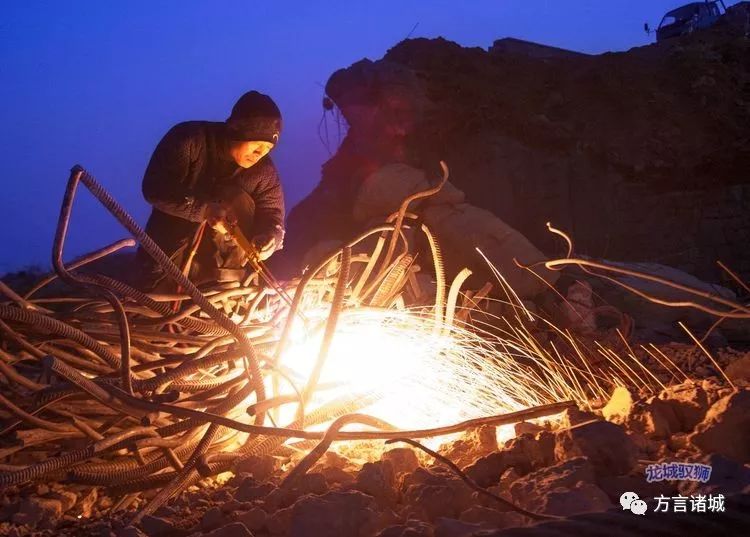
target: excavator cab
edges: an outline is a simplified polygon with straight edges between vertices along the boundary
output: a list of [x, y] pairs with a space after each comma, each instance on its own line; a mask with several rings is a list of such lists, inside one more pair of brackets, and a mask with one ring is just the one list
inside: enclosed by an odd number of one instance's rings
[[699, 29], [710, 27], [717, 21], [726, 10], [723, 0], [707, 0], [703, 2], [692, 2], [672, 10], [665, 14], [656, 31], [657, 42], [687, 34]]

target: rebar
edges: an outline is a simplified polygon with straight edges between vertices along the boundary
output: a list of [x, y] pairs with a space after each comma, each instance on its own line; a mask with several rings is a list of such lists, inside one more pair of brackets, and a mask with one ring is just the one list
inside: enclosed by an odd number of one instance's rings
[[[558, 402], [426, 428], [397, 429], [377, 416], [359, 415], [383, 399], [381, 392], [369, 388], [342, 395], [332, 389], [338, 385], [321, 374], [333, 354], [338, 332], [351, 311], [386, 311], [403, 307], [406, 283], [417, 270], [409, 233], [415, 228], [408, 204], [437, 191], [448, 180], [446, 167], [440, 185], [406, 199], [391, 221], [367, 230], [328, 253], [300, 278], [279, 284], [275, 290], [256, 282], [221, 284], [200, 291], [92, 176], [78, 165], [70, 173], [63, 200], [52, 255], [56, 275], [47, 276], [24, 296], [7, 292], [14, 302], [0, 304], [0, 326], [5, 346], [0, 352], [0, 373], [7, 382], [0, 386], [0, 403], [14, 421], [3, 432], [15, 431], [19, 441], [0, 468], [0, 487], [60, 476], [71, 482], [133, 492], [163, 487], [133, 519], [136, 523], [193, 482], [234, 468], [250, 456], [284, 453], [291, 438], [320, 442], [289, 476], [284, 486], [293, 484], [333, 442], [441, 436], [485, 425], [497, 425], [554, 415], [573, 405], [559, 397], [550, 399]], [[125, 239], [66, 265], [63, 253], [78, 184], [83, 184], [135, 239]], [[110, 276], [76, 272], [76, 268], [138, 242], [182, 291], [174, 294], [148, 294]], [[428, 228], [422, 227], [430, 244], [437, 284], [436, 297], [409, 304], [432, 331], [431, 313], [437, 330], [452, 324], [458, 292], [468, 273], [462, 272], [451, 287], [446, 306], [445, 267], [437, 240]], [[307, 308], [327, 312], [312, 326], [322, 338], [311, 374], [300, 380], [285, 362], [294, 322], [306, 323]], [[44, 310], [31, 297], [57, 277], [70, 284], [97, 293], [46, 300]], [[265, 415], [287, 404], [299, 404], [298, 416], [281, 417], [287, 427], [265, 425]], [[23, 464], [31, 446], [60, 454], [34, 464]], [[377, 428], [340, 432], [342, 424], [354, 421]], [[264, 381], [275, 388], [267, 399]], [[328, 424], [326, 432], [310, 430]], [[180, 311], [173, 311], [173, 302], [180, 302]], [[291, 306], [283, 299], [292, 296]]]

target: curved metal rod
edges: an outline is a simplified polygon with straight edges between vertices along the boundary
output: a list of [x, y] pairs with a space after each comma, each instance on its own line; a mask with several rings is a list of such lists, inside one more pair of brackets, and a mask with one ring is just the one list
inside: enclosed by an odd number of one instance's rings
[[[167, 501], [182, 488], [193, 473], [196, 466], [203, 456], [209, 449], [214, 440], [224, 427], [213, 422], [206, 431], [196, 447], [182, 468], [170, 482], [132, 518], [131, 524], [136, 524], [145, 516], [152, 513]], [[221, 403], [216, 410], [220, 415], [228, 412], [247, 398], [253, 391], [252, 382], [247, 382], [241, 389]]]
[[[467, 420], [456, 424], [441, 427], [395, 431], [391, 433], [376, 431], [339, 432], [335, 440], [355, 440], [396, 438], [401, 436], [419, 438], [440, 436], [484, 425], [502, 425], [557, 414], [576, 405], [573, 401], [565, 401], [530, 408], [505, 414]], [[128, 405], [148, 411], [165, 413], [184, 418], [194, 418], [203, 423], [215, 423], [238, 431], [254, 434], [292, 438], [319, 439], [324, 435], [319, 432], [288, 428], [251, 425], [208, 412], [203, 412], [170, 404], [144, 400], [127, 394], [112, 385], [108, 391]]]
[[72, 340], [91, 351], [98, 356], [105, 362], [115, 369], [119, 369], [120, 365], [120, 360], [111, 350], [104, 346], [84, 332], [73, 327], [63, 322], [34, 311], [21, 309], [13, 306], [0, 305], [0, 319], [10, 320], [39, 327]]
[[456, 306], [460, 289], [463, 284], [473, 273], [469, 268], [464, 268], [454, 279], [450, 287], [448, 296], [443, 333], [446, 335], [453, 325]]
[[61, 279], [75, 287], [88, 288], [102, 295], [111, 306], [117, 320], [120, 337], [120, 366], [121, 382], [124, 390], [132, 395], [132, 380], [130, 368], [130, 357], [131, 351], [130, 328], [126, 313], [120, 301], [111, 290], [102, 285], [81, 279], [68, 271], [63, 260], [63, 250], [66, 238], [78, 183], [78, 178], [82, 174], [82, 170], [71, 171], [71, 177], [66, 188], [64, 195], [53, 245], [52, 258], [53, 267]]
[[399, 442], [408, 444], [421, 450], [440, 462], [446, 465], [466, 484], [471, 488], [480, 494], [490, 498], [515, 511], [533, 520], [559, 520], [563, 518], [555, 515], [547, 515], [529, 511], [500, 496], [493, 493], [482, 487], [466, 475], [458, 466], [445, 456], [439, 454], [416, 441], [406, 438], [398, 438], [388, 440], [384, 443], [389, 444]]
[[[82, 182], [89, 190], [134, 237], [148, 254], [155, 260], [172, 280], [183, 288], [196, 304], [200, 305], [204, 312], [220, 326], [233, 335], [246, 351], [256, 395], [258, 401], [265, 399], [265, 389], [255, 349], [243, 330], [225, 314], [214, 306], [168, 257], [164, 252], [143, 230], [135, 221], [111, 196], [96, 180], [81, 167], [77, 165], [73, 168], [69, 182]], [[265, 413], [258, 413], [255, 418], [255, 423], [264, 423]]]
[[136, 427], [125, 431], [121, 432], [92, 444], [87, 447], [64, 454], [58, 457], [50, 458], [19, 470], [0, 474], [0, 487], [4, 487], [24, 483], [41, 477], [51, 472], [61, 470], [77, 463], [82, 462], [98, 454], [118, 447], [122, 442], [127, 441], [135, 436], [152, 436], [156, 434], [152, 427]]
[[391, 237], [385, 257], [382, 266], [385, 267], [389, 265], [396, 247], [398, 233], [400, 230], [406, 213], [410, 204], [417, 200], [432, 196], [440, 191], [448, 180], [449, 174], [449, 169], [444, 161], [439, 162], [442, 172], [441, 181], [435, 186], [413, 194], [406, 198], [402, 203], [398, 211], [394, 228], [395, 232]]
[[[274, 362], [277, 363], [285, 350], [291, 330], [293, 322], [302, 300], [306, 287], [313, 277], [337, 256], [343, 249], [339, 247], [325, 257], [323, 261], [313, 270], [307, 272], [300, 281], [295, 292], [279, 341], [274, 357]], [[353, 248], [358, 243], [377, 233], [393, 230], [393, 225], [385, 224], [364, 232], [354, 239], [345, 245], [345, 247]]]
[[443, 324], [446, 292], [445, 271], [442, 253], [438, 241], [426, 224], [422, 224], [422, 230], [425, 234], [428, 240], [431, 249], [436, 279], [436, 288], [435, 309], [434, 313], [435, 321], [435, 325], [434, 330], [436, 334], [440, 332]]
[[[604, 279], [608, 279], [614, 283], [652, 302], [671, 307], [691, 307], [713, 315], [734, 318], [748, 318], [750, 314], [750, 308], [723, 298], [719, 296], [668, 280], [664, 278], [635, 270], [622, 268], [584, 259], [570, 258], [572, 259], [559, 259], [542, 262], [549, 269], [556, 270], [571, 265], [595, 268], [642, 279], [665, 285], [725, 306], [731, 309], [730, 312], [725, 312], [690, 301], [684, 301], [678, 302], [659, 299], [641, 291], [618, 280], [601, 274], [590, 273]], [[528, 267], [514, 260], [519, 267], [524, 268]], [[737, 311], [743, 313], [731, 313]]]
[[321, 440], [298, 464], [286, 477], [279, 486], [280, 489], [289, 489], [323, 456], [335, 439], [341, 428], [350, 423], [358, 423], [378, 428], [389, 428], [388, 424], [377, 418], [363, 414], [347, 414], [336, 419], [329, 427]]
[[[73, 262], [68, 267], [69, 270], [74, 270], [126, 247], [132, 247], [136, 245], [136, 241], [130, 237], [126, 239], [122, 239], [102, 248], [84, 256]], [[32, 287], [24, 296], [25, 299], [29, 299], [37, 292], [44, 287], [58, 278], [57, 273], [52, 273], [45, 277]]]
[[348, 283], [351, 260], [351, 248], [347, 246], [342, 249], [342, 257], [338, 280], [333, 297], [330, 312], [326, 324], [323, 338], [316, 362], [305, 386], [302, 391], [298, 414], [301, 423], [300, 427], [304, 427], [304, 408], [310, 400], [315, 390], [324, 366], [335, 332], [339, 317], [343, 308], [344, 296]]

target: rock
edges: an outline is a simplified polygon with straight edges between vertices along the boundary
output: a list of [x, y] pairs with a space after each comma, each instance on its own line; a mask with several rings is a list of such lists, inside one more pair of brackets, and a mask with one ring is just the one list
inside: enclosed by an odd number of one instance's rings
[[8, 531], [7, 537], [26, 537], [31, 533], [32, 529], [29, 526], [24, 525], [20, 526], [12, 526]]
[[[474, 506], [462, 512], [459, 518], [462, 521], [479, 525], [485, 529], [493, 528], [498, 529], [520, 526], [524, 524], [524, 517], [518, 513], [511, 511], [501, 511], [492, 508], [479, 506]], [[501, 505], [496, 502], [495, 505]]]
[[679, 492], [684, 495], [699, 494], [707, 495], [712, 494], [723, 494], [750, 493], [750, 466], [741, 464], [718, 454], [714, 453], [692, 461], [711, 466], [712, 468], [710, 479], [707, 483], [692, 481], [681, 481], [678, 485]]
[[674, 452], [678, 452], [682, 450], [690, 449], [690, 444], [689, 435], [686, 433], [676, 433], [667, 438], [667, 444], [670, 450]]
[[309, 472], [298, 479], [295, 484], [294, 489], [298, 494], [323, 494], [328, 491], [327, 484], [325, 478], [322, 474], [318, 473]]
[[384, 452], [382, 456], [382, 460], [386, 460], [390, 462], [395, 473], [412, 472], [419, 467], [419, 461], [417, 455], [413, 449], [404, 447], [397, 447]]
[[586, 458], [581, 457], [565, 461], [556, 465], [538, 470], [516, 481], [510, 488], [512, 501], [529, 510], [562, 515], [604, 510], [612, 506], [612, 502], [604, 491], [594, 484], [595, 478], [594, 468]]
[[563, 326], [564, 329], [569, 329], [578, 334], [583, 334], [590, 335], [596, 332], [597, 326], [595, 308], [592, 287], [588, 282], [579, 280], [572, 283], [568, 288], [566, 295], [566, 300], [562, 302], [561, 308], [564, 321]]
[[323, 467], [316, 470], [323, 475], [328, 485], [337, 484], [349, 484], [354, 482], [355, 477], [352, 473], [348, 472], [343, 469], [335, 467]]
[[225, 504], [229, 502], [233, 502], [234, 500], [232, 493], [226, 488], [222, 487], [211, 492], [209, 494], [210, 501], [216, 503]]
[[564, 461], [549, 467], [540, 469], [517, 480], [510, 487], [511, 496], [517, 501], [527, 504], [529, 498], [540, 497], [552, 490], [561, 488], [566, 489], [571, 489], [578, 483], [582, 482], [593, 483], [595, 479], [595, 471], [589, 460], [583, 456]]
[[[368, 223], [374, 220], [382, 221], [390, 215], [398, 210], [403, 200], [412, 194], [426, 190], [432, 186], [425, 176], [425, 172], [402, 163], [393, 163], [382, 167], [364, 179], [358, 190], [352, 210], [352, 215], [355, 221]], [[451, 204], [462, 203], [465, 198], [464, 194], [449, 182], [432, 199], [416, 201], [410, 208], [414, 209], [425, 203], [446, 203]]]
[[354, 537], [371, 535], [377, 527], [378, 517], [373, 499], [367, 495], [354, 491], [348, 492], [329, 492], [320, 496], [306, 496], [297, 501], [291, 508], [291, 514], [288, 537], [315, 537], [325, 535], [349, 536]]
[[555, 454], [556, 460], [562, 461], [581, 456], [587, 457], [594, 467], [596, 472], [601, 475], [622, 475], [628, 473], [634, 466], [636, 462], [636, 449], [634, 444], [622, 427], [606, 421], [598, 421], [577, 426], [556, 434]]
[[388, 461], [380, 461], [373, 463], [365, 463], [359, 473], [357, 474], [355, 488], [360, 491], [373, 497], [381, 504], [390, 506], [394, 505], [396, 501], [395, 477], [392, 464]]
[[436, 204], [426, 206], [424, 210], [425, 223], [433, 230], [442, 249], [448, 273], [452, 275], [462, 268], [467, 266], [477, 275], [476, 280], [489, 281], [492, 277], [486, 263], [481, 257], [476, 255], [476, 248], [480, 249], [498, 271], [502, 274], [516, 294], [523, 299], [530, 299], [545, 291], [558, 280], [560, 273], [545, 269], [537, 269], [538, 278], [516, 265], [514, 259], [525, 265], [547, 260], [544, 254], [538, 249], [522, 234], [486, 209], [467, 203], [458, 204]]
[[242, 502], [247, 502], [257, 500], [265, 497], [277, 488], [272, 483], [265, 483], [260, 485], [252, 478], [246, 478], [239, 486], [235, 494], [235, 500]]
[[271, 535], [287, 535], [290, 527], [292, 514], [292, 507], [287, 507], [276, 511], [267, 518], [266, 523], [266, 528]]
[[289, 506], [295, 501], [298, 496], [294, 491], [288, 488], [274, 488], [268, 495], [262, 498], [262, 506], [266, 511], [270, 513]]
[[82, 518], [90, 518], [92, 514], [93, 508], [96, 503], [98, 499], [98, 491], [96, 488], [92, 488], [86, 495], [81, 498], [78, 507]]
[[447, 485], [452, 476], [449, 473], [445, 472], [443, 467], [435, 466], [428, 469], [419, 466], [412, 472], [403, 476], [401, 485], [404, 489], [414, 485], [423, 485], [427, 484], [432, 485]]
[[561, 516], [569, 516], [582, 513], [604, 511], [614, 506], [604, 491], [595, 485], [590, 483], [579, 482], [569, 489], [555, 489], [548, 492], [542, 497], [541, 510], [543, 513]]
[[268, 455], [262, 456], [251, 456], [243, 459], [235, 465], [234, 473], [245, 473], [249, 474], [258, 481], [262, 482], [268, 480], [274, 473], [278, 467], [278, 462], [276, 458]]
[[200, 525], [202, 530], [206, 531], [211, 530], [220, 526], [225, 520], [225, 516], [222, 511], [219, 507], [213, 507], [206, 511], [203, 516]]
[[478, 524], [474, 524], [450, 518], [440, 518], [435, 521], [434, 537], [470, 537], [483, 528]]
[[671, 497], [677, 494], [677, 487], [674, 482], [664, 481], [648, 483], [642, 472], [640, 473], [635, 473], [624, 476], [606, 476], [598, 477], [596, 481], [597, 486], [606, 493], [610, 500], [614, 505], [618, 505], [620, 497], [624, 491], [631, 491], [636, 493], [641, 498], [653, 498], [662, 495]]
[[431, 520], [436, 516], [440, 516], [440, 508], [429, 504], [436, 501], [442, 505], [447, 505], [450, 510], [450, 516], [454, 518], [463, 510], [469, 507], [473, 502], [471, 489], [445, 467], [436, 466], [427, 470], [420, 467], [411, 474], [405, 474], [401, 484], [402, 503], [407, 504], [406, 512], [412, 513], [413, 517], [422, 520]]
[[145, 515], [141, 522], [141, 527], [148, 537], [157, 537], [168, 534], [174, 530], [174, 527], [170, 521], [151, 515]]
[[378, 533], [376, 537], [434, 537], [434, 532], [432, 526], [423, 522], [412, 519], [406, 522], [406, 524], [391, 526]]
[[681, 429], [680, 421], [675, 412], [674, 406], [659, 398], [650, 398], [644, 406], [637, 419], [640, 423], [644, 434], [654, 439], [661, 440], [669, 438], [674, 433]]
[[572, 407], [567, 409], [561, 414], [560, 425], [561, 429], [568, 429], [572, 427], [593, 421], [597, 421], [600, 419], [597, 415], [590, 412], [584, 411], [576, 407]]
[[544, 428], [540, 426], [530, 422], [522, 421], [514, 425], [514, 431], [516, 436], [521, 436], [527, 434], [535, 435], [540, 432], [544, 430]]
[[262, 508], [253, 508], [248, 511], [236, 517], [236, 521], [243, 524], [251, 531], [256, 531], [260, 530], [265, 526], [268, 515]]
[[482, 426], [482, 427], [471, 429], [463, 433], [459, 438], [440, 447], [439, 453], [454, 462], [457, 466], [461, 467], [471, 463], [478, 458], [498, 450], [496, 431], [495, 426]]
[[463, 469], [467, 476], [482, 487], [488, 487], [498, 483], [502, 474], [508, 469], [509, 465], [508, 457], [502, 452], [495, 452], [479, 459], [469, 466]]
[[74, 492], [60, 489], [56, 491], [50, 492], [48, 495], [49, 498], [54, 499], [60, 501], [63, 514], [73, 508], [78, 500], [78, 495]]
[[512, 468], [520, 475], [524, 475], [537, 468], [554, 463], [555, 435], [544, 430], [535, 435], [527, 434], [509, 440], [502, 451], [495, 452], [476, 460], [473, 464], [463, 469], [468, 476], [481, 486], [486, 487], [497, 484], [501, 476], [508, 468]]
[[422, 520], [433, 521], [438, 517], [443, 516], [457, 516], [458, 512], [454, 505], [455, 498], [453, 489], [446, 485], [415, 485], [410, 487], [405, 491], [404, 498], [404, 503], [408, 504], [409, 508], [408, 512], [412, 515]]
[[222, 513], [227, 514], [232, 514], [238, 512], [243, 512], [250, 509], [255, 505], [251, 502], [242, 502], [232, 499], [227, 501], [219, 502], [220, 503], [219, 507]]
[[[344, 209], [353, 206], [360, 183], [387, 164], [402, 163], [417, 168], [444, 158], [451, 167], [451, 181], [465, 193], [468, 201], [502, 218], [544, 251], [557, 251], [560, 239], [547, 232], [543, 223], [550, 218], [559, 228], [572, 231], [578, 252], [608, 253], [615, 259], [653, 259], [665, 257], [706, 279], [719, 277], [714, 260], [720, 258], [746, 275], [748, 264], [747, 187], [747, 122], [737, 121], [745, 114], [747, 102], [743, 84], [749, 70], [738, 58], [744, 57], [744, 15], [742, 23], [712, 33], [685, 37], [687, 42], [667, 51], [659, 44], [622, 53], [587, 56], [568, 53], [542, 59], [497, 48], [492, 52], [477, 47], [465, 48], [444, 39], [407, 39], [390, 49], [381, 61], [362, 60], [332, 75], [325, 89], [345, 118], [349, 130], [336, 155], [324, 165], [320, 186], [290, 212], [287, 254], [299, 259], [298, 251], [324, 237], [339, 238], [361, 231]], [[690, 89], [693, 80], [716, 82], [713, 92], [726, 107], [719, 110]], [[740, 150], [726, 150], [726, 141], [709, 133], [726, 133]], [[653, 307], [671, 315], [686, 315], [685, 309]], [[601, 111], [607, 109], [610, 121], [601, 121]], [[557, 80], [553, 97], [548, 80]], [[712, 56], [692, 52], [706, 48]], [[616, 111], [611, 102], [623, 104]]]
[[117, 533], [117, 537], [145, 537], [147, 535], [134, 526], [127, 526]]
[[555, 461], [554, 454], [556, 439], [555, 434], [545, 430], [534, 435], [524, 434], [512, 440], [506, 444], [506, 449], [510, 451], [512, 464], [516, 466], [516, 460], [521, 461], [527, 461], [529, 465], [528, 471], [550, 465]]
[[333, 467], [347, 470], [355, 467], [355, 465], [346, 457], [334, 451], [328, 451], [323, 458], [323, 465], [329, 467]]
[[513, 468], [508, 468], [501, 476], [499, 481], [498, 486], [500, 490], [505, 490], [509, 489], [511, 485], [515, 482], [521, 477], [519, 473]]
[[[620, 299], [606, 297], [607, 300], [613, 300], [619, 308], [636, 319], [641, 320], [657, 330], [663, 330], [675, 337], [685, 337], [675, 326], [678, 321], [686, 322], [690, 325], [713, 323], [713, 317], [697, 310], [688, 310], [681, 308], [667, 308], [650, 302], [626, 290], [619, 289], [611, 292], [622, 294]], [[705, 282], [683, 270], [656, 263], [618, 262], [607, 260], [606, 263], [622, 268], [634, 270], [655, 276], [730, 300], [736, 300], [736, 294], [725, 287]], [[662, 299], [677, 302], [692, 301], [699, 304], [710, 305], [710, 301], [675, 288], [637, 277], [617, 275], [613, 277], [620, 282], [652, 296], [657, 296]]]
[[606, 420], [616, 423], [623, 423], [630, 414], [633, 406], [633, 398], [629, 391], [624, 387], [618, 386], [614, 390], [607, 404], [602, 409], [602, 414]]
[[168, 520], [173, 517], [178, 515], [180, 511], [172, 506], [170, 505], [163, 505], [153, 513], [154, 516], [158, 516], [160, 518], [165, 518]]
[[708, 411], [704, 420], [696, 428], [696, 432], [690, 436], [691, 442], [706, 452], [713, 453], [718, 453], [738, 462], [750, 463], [750, 390], [743, 390], [723, 398], [716, 402]]
[[245, 525], [239, 522], [234, 522], [205, 534], [204, 537], [253, 537], [253, 535]]
[[696, 425], [701, 422], [704, 418], [709, 406], [708, 395], [705, 389], [698, 385], [691, 383], [686, 383], [684, 385], [673, 387], [661, 393], [659, 398], [670, 404], [679, 423], [679, 432], [692, 432]]
[[96, 509], [100, 512], [104, 512], [110, 509], [115, 504], [112, 498], [108, 496], [100, 496], [96, 505]]
[[250, 475], [246, 473], [237, 473], [226, 482], [228, 486], [238, 488], [249, 488], [260, 484], [257, 480]]
[[[118, 520], [106, 520], [100, 519], [89, 525], [89, 530], [94, 537], [118, 537], [118, 531], [124, 529], [120, 521]], [[175, 537], [183, 537], [180, 535], [175, 535]]]
[[508, 463], [522, 475], [538, 468], [550, 465], [554, 462], [555, 434], [547, 430], [543, 430], [535, 434], [524, 434], [511, 439], [505, 443], [503, 451], [506, 455], [508, 459]]
[[18, 512], [11, 518], [15, 524], [32, 526], [41, 529], [48, 529], [52, 528], [63, 513], [61, 502], [57, 500], [35, 497], [31, 497], [21, 502]]
[[735, 360], [730, 363], [724, 369], [725, 374], [733, 381], [741, 381], [750, 382], [750, 354], [748, 354]]
[[446, 484], [423, 484], [410, 486], [404, 491], [403, 502], [408, 505], [407, 511], [420, 520], [433, 521], [442, 516], [456, 518], [464, 510], [472, 504], [471, 490], [459, 481], [447, 481]]

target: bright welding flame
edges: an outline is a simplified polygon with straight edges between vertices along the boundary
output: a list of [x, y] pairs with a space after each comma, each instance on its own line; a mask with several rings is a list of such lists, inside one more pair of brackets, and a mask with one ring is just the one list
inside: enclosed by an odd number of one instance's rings
[[[308, 408], [308, 412], [326, 402], [348, 395], [375, 394], [380, 398], [374, 403], [361, 410], [403, 429], [428, 428], [520, 409], [551, 401], [539, 395], [528, 378], [528, 374], [488, 337], [454, 327], [436, 331], [433, 319], [414, 311], [361, 308], [343, 311], [319, 382], [320, 387]], [[283, 356], [281, 365], [289, 372], [298, 390], [302, 390], [310, 375], [320, 350], [326, 310], [318, 312], [305, 311], [306, 318], [321, 321], [312, 333], [307, 332], [301, 322], [293, 329], [291, 344]], [[294, 409], [292, 404], [283, 415], [282, 422], [292, 421]]]

